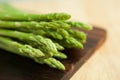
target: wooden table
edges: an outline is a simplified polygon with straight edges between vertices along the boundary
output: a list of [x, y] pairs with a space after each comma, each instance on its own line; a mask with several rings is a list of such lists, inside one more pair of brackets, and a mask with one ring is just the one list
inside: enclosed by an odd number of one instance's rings
[[23, 10], [38, 13], [57, 12], [67, 12], [71, 14], [72, 16], [72, 20], [78, 20], [96, 25], [107, 30], [107, 39], [105, 44], [98, 50], [95, 53], [79, 70], [70, 80], [119, 80], [120, 78], [120, 51], [119, 47], [120, 43], [120, 0], [68, 0], [70, 1], [66, 0], [38, 0], [34, 1], [30, 0], [32, 1], [26, 1], [22, 2], [16, 1], [17, 2], [12, 2], [12, 5], [17, 7]]

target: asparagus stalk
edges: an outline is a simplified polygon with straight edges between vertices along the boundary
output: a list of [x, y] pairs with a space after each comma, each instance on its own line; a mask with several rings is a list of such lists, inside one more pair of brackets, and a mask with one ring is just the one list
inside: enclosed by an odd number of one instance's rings
[[35, 61], [41, 64], [46, 64], [51, 67], [54, 68], [61, 70], [65, 70], [65, 66], [59, 61], [54, 58], [49, 58], [45, 59], [36, 59]]
[[18, 10], [15, 8], [14, 8], [8, 4], [1, 4], [1, 8], [3, 12], [0, 13], [0, 19], [3, 20], [18, 21], [46, 21], [61, 20], [66, 20], [70, 18], [71, 16], [69, 14], [63, 13], [55, 13], [41, 14], [32, 14], [26, 13], [22, 11]]
[[58, 43], [56, 42], [53, 43], [56, 45], [57, 50], [64, 50], [64, 47]]
[[72, 26], [73, 27], [79, 28], [87, 30], [92, 30], [92, 26], [88, 24], [82, 22], [78, 22], [68, 21], [63, 21], [66, 23]]
[[67, 55], [61, 52], [59, 52], [55, 54], [52, 56], [59, 59], [67, 59]]
[[[65, 29], [59, 28], [55, 30], [48, 30], [50, 29], [46, 30], [48, 29], [44, 30], [46, 31], [46, 34], [42, 35], [50, 38], [53, 38], [61, 40], [69, 36], [69, 34]], [[36, 34], [36, 32], [33, 33]], [[38, 34], [39, 34], [39, 33], [38, 32]]]
[[12, 52], [19, 55], [24, 56], [31, 58], [41, 58], [45, 56], [43, 52], [38, 49], [36, 49], [30, 46], [31, 45], [26, 45], [25, 43], [25, 45], [12, 40], [8, 38], [2, 37], [0, 35], [0, 48], [1, 48], [8, 51]]
[[54, 39], [54, 42], [56, 42], [63, 46], [63, 47], [68, 48], [79, 48], [83, 49], [83, 46], [82, 42], [79, 41], [73, 37], [68, 37], [62, 40], [60, 40]]
[[70, 25], [69, 25], [65, 23], [59, 23], [54, 21], [52, 22], [37, 22], [33, 21], [27, 22], [23, 22], [13, 21], [15, 22], [11, 21], [0, 21], [0, 28], [14, 29], [44, 29], [42, 30], [48, 29], [55, 30], [59, 28], [68, 29], [66, 30], [70, 29]]
[[37, 29], [39, 30], [31, 29], [27, 29], [23, 28], [25, 29], [22, 28], [20, 29], [19, 30], [19, 31], [31, 33], [38, 35], [44, 36], [45, 37], [57, 39], [62, 40], [64, 38], [69, 36], [69, 34], [66, 30], [62, 29], [59, 28], [55, 30], [47, 29]]
[[66, 20], [70, 18], [70, 15], [65, 13], [55, 13], [41, 14], [31, 14], [25, 13], [21, 14], [11, 13], [0, 13], [0, 18], [1, 20], [12, 21], [47, 21], [60, 20]]
[[68, 21], [65, 22], [61, 21], [45, 22], [37, 22], [33, 21], [27, 22], [23, 22], [13, 21], [15, 22], [11, 21], [0, 21], [0, 28], [5, 28], [18, 29], [22, 28], [29, 29], [50, 29], [55, 30], [59, 28], [64, 28], [62, 29], [68, 30], [72, 27], [82, 28], [83, 29], [88, 30], [92, 30], [92, 26], [91, 25], [80, 22], [76, 22]]
[[68, 29], [69, 34], [73, 37], [80, 41], [80, 42], [85, 43], [87, 38], [87, 35], [83, 32], [76, 30], [71, 30], [73, 29], [69, 30]]
[[[63, 38], [63, 36], [55, 31], [52, 30], [51, 32], [50, 30], [45, 32], [47, 33], [42, 36], [44, 36], [50, 38], [62, 40]], [[35, 31], [34, 34], [37, 34]], [[41, 36], [41, 33], [37, 33], [40, 34]]]

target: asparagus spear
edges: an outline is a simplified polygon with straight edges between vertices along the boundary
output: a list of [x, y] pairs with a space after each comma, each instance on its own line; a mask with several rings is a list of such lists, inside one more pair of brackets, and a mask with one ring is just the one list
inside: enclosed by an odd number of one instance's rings
[[61, 70], [65, 70], [65, 66], [59, 61], [54, 58], [49, 58], [45, 59], [36, 59], [35, 61], [41, 64], [46, 64], [51, 67], [54, 68]]
[[73, 37], [68, 37], [62, 40], [54, 39], [54, 42], [56, 42], [63, 46], [63, 47], [68, 48], [79, 48], [83, 49], [83, 44], [79, 41]]
[[56, 53], [58, 54], [53, 54], [53, 58], [54, 57], [58, 59], [67, 59], [67, 55], [61, 52]]
[[22, 11], [18, 10], [15, 8], [14, 8], [8, 4], [4, 4], [2, 5], [1, 3], [1, 8], [3, 12], [0, 13], [0, 18], [1, 20], [5, 20], [16, 21], [14, 20], [19, 21], [45, 21], [60, 20], [66, 20], [70, 18], [71, 16], [69, 14], [63, 13], [55, 13], [41, 14], [32, 14], [26, 13]]
[[62, 29], [59, 28], [55, 30], [47, 29], [37, 29], [39, 30], [33, 29], [28, 29], [22, 28], [17, 31], [19, 31], [31, 33], [38, 35], [44, 36], [45, 37], [57, 39], [61, 40], [65, 37], [68, 37], [69, 35], [69, 34], [66, 30]]
[[56, 42], [53, 43], [56, 45], [57, 50], [64, 50], [64, 47], [58, 43]]
[[80, 42], [85, 43], [86, 41], [87, 35], [83, 32], [77, 30], [73, 30], [72, 29], [68, 30], [69, 34], [73, 37], [80, 41]]
[[[63, 38], [63, 36], [55, 31], [52, 30], [51, 32], [50, 30], [45, 32], [47, 33], [42, 36], [44, 36], [50, 38], [62, 40]], [[35, 31], [34, 34], [37, 34]], [[37, 33], [40, 34], [41, 36], [41, 33]]]
[[68, 21], [63, 21], [66, 23], [72, 26], [73, 27], [79, 28], [87, 30], [92, 30], [92, 26], [88, 24], [82, 22], [78, 22]]
[[0, 48], [1, 48], [8, 51], [12, 52], [19, 55], [25, 56], [31, 58], [41, 58], [45, 56], [43, 52], [38, 49], [36, 49], [30, 46], [31, 45], [26, 45], [25, 43], [25, 45], [12, 40], [8, 38], [2, 37], [0, 35]]
[[55, 13], [41, 14], [31, 14], [25, 13], [21, 14], [11, 13], [0, 13], [0, 18], [1, 20], [14, 21], [47, 21], [60, 20], [66, 20], [70, 18], [70, 15], [65, 13]]
[[[69, 36], [69, 34], [65, 29], [59, 28], [55, 30], [48, 30], [50, 29], [46, 30], [48, 29], [44, 30], [46, 31], [46, 34], [42, 35], [50, 38], [53, 38], [61, 40]], [[36, 34], [36, 32], [33, 33]], [[39, 33], [38, 32], [38, 34], [39, 34]], [[41, 36], [41, 33], [40, 34]]]
[[20, 29], [20, 31], [25, 32], [33, 33], [34, 34], [39, 35], [53, 39], [51, 38], [53, 38], [61, 40], [63, 39], [63, 36], [55, 31], [51, 30], [47, 30], [39, 29], [41, 30], [36, 30], [26, 29], [28, 30], [24, 29]]
[[55, 30], [59, 28], [68, 29], [66, 30], [70, 29], [70, 25], [69, 25], [65, 23], [59, 23], [54, 21], [52, 22], [37, 22], [33, 21], [27, 22], [23, 22], [13, 21], [15, 22], [11, 21], [0, 21], [0, 28], [4, 28], [13, 29], [32, 29], [30, 30], [35, 29], [44, 29], [42, 30], [48, 29]]
[[11, 21], [0, 21], [0, 28], [6, 28], [17, 29], [21, 28], [30, 29], [50, 29], [54, 30], [60, 28], [64, 28], [62, 29], [68, 30], [72, 27], [82, 28], [83, 29], [88, 30], [92, 30], [92, 26], [91, 25], [80, 22], [75, 22], [69, 21], [63, 22], [65, 21], [59, 21], [45, 22], [41, 21], [43, 22], [34, 22], [36, 21], [24, 22], [26, 21], [22, 22], [14, 21], [15, 22]]

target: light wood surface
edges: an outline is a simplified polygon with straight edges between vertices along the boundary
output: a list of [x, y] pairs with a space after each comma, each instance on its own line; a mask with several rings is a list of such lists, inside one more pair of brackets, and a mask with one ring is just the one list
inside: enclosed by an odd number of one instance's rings
[[26, 11], [38, 13], [57, 12], [66, 12], [71, 14], [72, 16], [72, 20], [78, 20], [83, 22], [87, 22], [93, 24], [98, 25], [98, 26], [107, 30], [107, 39], [104, 45], [100, 48], [95, 53], [77, 72], [70, 80], [120, 80], [120, 46], [119, 48], [120, 44], [120, 0], [35, 0], [37, 1], [33, 0], [29, 1], [28, 0], [24, 0], [24, 2], [18, 2], [20, 1], [12, 2], [11, 4], [16, 7]]

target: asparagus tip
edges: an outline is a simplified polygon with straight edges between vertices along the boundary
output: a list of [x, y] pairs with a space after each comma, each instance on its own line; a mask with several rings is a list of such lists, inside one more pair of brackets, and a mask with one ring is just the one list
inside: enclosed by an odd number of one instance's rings
[[20, 47], [20, 51], [26, 53], [26, 55], [29, 55], [31, 57], [44, 57], [45, 56], [44, 53], [43, 53], [38, 49], [36, 49], [28, 45], [24, 45], [21, 49]]

